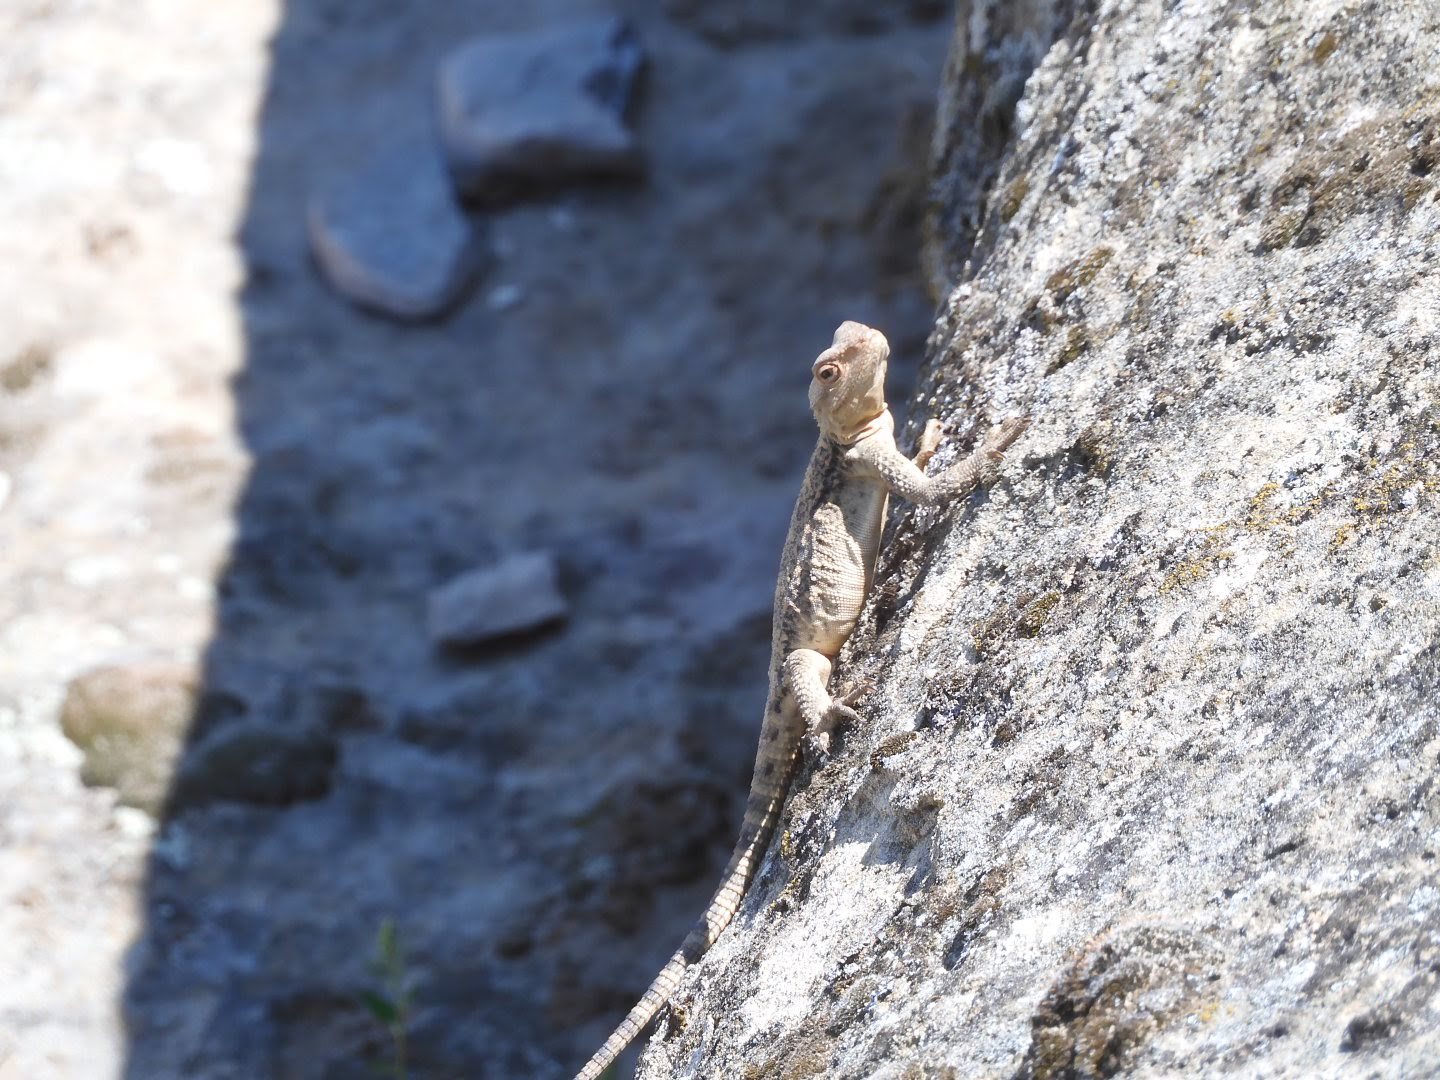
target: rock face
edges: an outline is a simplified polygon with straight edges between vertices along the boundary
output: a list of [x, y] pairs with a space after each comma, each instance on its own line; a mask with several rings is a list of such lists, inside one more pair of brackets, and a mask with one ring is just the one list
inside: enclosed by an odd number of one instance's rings
[[436, 84], [440, 134], [457, 185], [469, 198], [491, 203], [596, 175], [635, 176], [644, 164], [639, 145], [625, 121], [645, 59], [636, 31], [621, 18], [601, 17], [534, 31], [486, 36], [460, 47], [442, 63]]
[[[994, 490], [946, 513], [902, 511], [879, 572], [875, 601], [840, 664], [840, 679], [873, 681], [865, 726], [799, 780], [777, 843], [736, 923], [687, 981], [637, 1074], [646, 1079], [706, 1076], [1025, 1077], [1427, 1075], [1440, 1055], [1435, 973], [1440, 962], [1440, 791], [1440, 288], [1434, 237], [1440, 233], [1440, 22], [1423, 5], [1125, 1], [1095, 6], [964, 4], [940, 113], [960, 122], [940, 129], [936, 267], [965, 268], [948, 283], [910, 423], [940, 414], [962, 446], [1000, 416], [1023, 411], [1035, 419]], [[996, 157], [955, 143], [979, 100], [1012, 132]]]

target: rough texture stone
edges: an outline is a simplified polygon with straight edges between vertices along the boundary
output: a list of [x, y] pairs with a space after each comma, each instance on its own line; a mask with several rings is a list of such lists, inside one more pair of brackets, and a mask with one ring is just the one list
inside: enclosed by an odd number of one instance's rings
[[336, 177], [311, 197], [307, 217], [311, 250], [326, 280], [345, 298], [373, 312], [401, 320], [424, 320], [443, 315], [469, 293], [489, 258], [480, 230], [460, 208], [449, 176], [431, 140], [417, 138], [380, 151], [352, 173]]
[[642, 171], [644, 156], [625, 120], [646, 58], [631, 24], [616, 17], [600, 17], [533, 31], [482, 37], [460, 47], [442, 62], [437, 79], [437, 103], [441, 137], [455, 182], [466, 196], [485, 203], [552, 189], [562, 183], [599, 175], [636, 176]]
[[85, 753], [81, 776], [86, 784], [116, 788], [120, 803], [156, 813], [164, 803], [174, 766], [190, 727], [200, 695], [198, 673], [192, 666], [153, 663], [106, 666], [80, 675], [69, 683], [60, 715], [61, 731]]
[[567, 605], [559, 590], [556, 563], [548, 554], [530, 553], [505, 557], [495, 565], [468, 572], [432, 592], [428, 605], [428, 628], [431, 639], [442, 647], [471, 645], [532, 630], [565, 617]]
[[[1087, 6], [1057, 23], [1058, 4], [964, 7], [961, 31], [986, 37], [982, 53], [961, 45], [943, 88], [940, 193], [937, 236], [958, 276], [939, 315], [910, 421], [942, 415], [956, 436], [938, 466], [1001, 415], [1028, 412], [1035, 421], [994, 490], [946, 513], [901, 511], [868, 615], [838, 665], [841, 685], [870, 681], [866, 726], [801, 778], [760, 876], [737, 921], [688, 979], [638, 1070], [643, 1079], [709, 1076], [1000, 1077], [1430, 1075], [1440, 1054], [1435, 972], [1440, 961], [1440, 790], [1440, 291], [1435, 236], [1440, 233], [1440, 23], [1427, 5], [1127, 0]], [[1034, 58], [1006, 145], [992, 161], [958, 136], [975, 102], [1007, 100]]]

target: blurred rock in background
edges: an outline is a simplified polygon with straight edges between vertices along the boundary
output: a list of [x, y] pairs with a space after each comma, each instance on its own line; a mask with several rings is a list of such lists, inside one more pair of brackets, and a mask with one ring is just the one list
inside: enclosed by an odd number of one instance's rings
[[[412, 1077], [567, 1077], [671, 951], [711, 889], [739, 821], [764, 691], [768, 613], [780, 543], [814, 430], [805, 403], [809, 363], [845, 317], [884, 327], [895, 346], [895, 397], [905, 400], [932, 318], [917, 266], [927, 132], [950, 26], [934, 5], [899, 5], [879, 19], [840, 3], [790, 10], [731, 4], [425, 6], [357, 2], [60, 4], [22, 0], [0, 16], [0, 633], [0, 1078], [361, 1077], [395, 1048], [365, 995], [384, 989], [371, 961], [389, 919], [404, 953]], [[585, 114], [580, 154], [539, 143], [518, 194], [514, 150], [448, 144], [435, 110], [448, 71], [472, 121], [544, 107], [566, 132]], [[511, 605], [437, 627], [428, 609], [436, 590], [527, 551], [553, 555], [552, 595], [537, 615]], [[535, 102], [512, 77], [493, 103], [469, 43], [529, 41], [538, 55], [576, 25], [607, 28]], [[471, 195], [465, 211], [445, 172]]]

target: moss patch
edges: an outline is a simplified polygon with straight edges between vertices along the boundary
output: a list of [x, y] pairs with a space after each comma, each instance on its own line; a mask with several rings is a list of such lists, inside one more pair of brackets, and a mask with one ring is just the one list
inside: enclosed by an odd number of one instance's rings
[[1076, 325], [1069, 327], [1058, 354], [1047, 366], [1045, 373], [1048, 376], [1067, 366], [1089, 348], [1090, 340], [1086, 330], [1081, 326]]
[[1022, 175], [1006, 186], [1001, 195], [998, 209], [1001, 220], [1007, 224], [1017, 214], [1030, 190], [1029, 181], [1027, 176]]
[[1046, 289], [1054, 296], [1056, 303], [1061, 303], [1076, 290], [1093, 282], [1100, 272], [1114, 257], [1114, 249], [1104, 244], [1092, 249], [1086, 254], [1052, 273], [1046, 281]]
[[1017, 633], [1020, 637], [1031, 638], [1037, 637], [1047, 624], [1054, 610], [1061, 600], [1061, 594], [1057, 591], [1051, 591], [1034, 600], [1023, 609], [1017, 624]]
[[1272, 189], [1261, 225], [1261, 251], [1271, 251], [1290, 246], [1308, 246], [1329, 235], [1351, 218], [1372, 213], [1407, 213], [1436, 188], [1435, 166], [1440, 162], [1440, 114], [1415, 110], [1389, 115], [1354, 128], [1322, 148], [1302, 157]]
[[1019, 1075], [1045, 1080], [1115, 1076], [1122, 1073], [1154, 1035], [1181, 1015], [1197, 1015], [1214, 1000], [1204, 992], [1218, 965], [1218, 954], [1195, 934], [1169, 927], [1146, 926], [1102, 936], [1090, 944], [1053, 983], [1032, 1017], [1032, 1041]]
[[1233, 525], [1226, 523], [1201, 530], [1198, 550], [1173, 564], [1162, 579], [1159, 590], [1162, 595], [1183, 587], [1191, 585], [1207, 576], [1220, 566], [1234, 558], [1234, 553], [1224, 543]]

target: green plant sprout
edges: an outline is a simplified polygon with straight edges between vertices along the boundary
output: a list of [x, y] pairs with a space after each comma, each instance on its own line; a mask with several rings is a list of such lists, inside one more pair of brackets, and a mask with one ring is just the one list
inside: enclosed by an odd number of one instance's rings
[[412, 993], [397, 929], [393, 919], [385, 918], [377, 932], [375, 959], [371, 962], [371, 970], [379, 981], [379, 988], [363, 990], [359, 996], [361, 1003], [371, 1015], [385, 1027], [390, 1037], [393, 1050], [388, 1061], [372, 1063], [376, 1072], [393, 1080], [408, 1080], [408, 1031], [411, 1013]]

